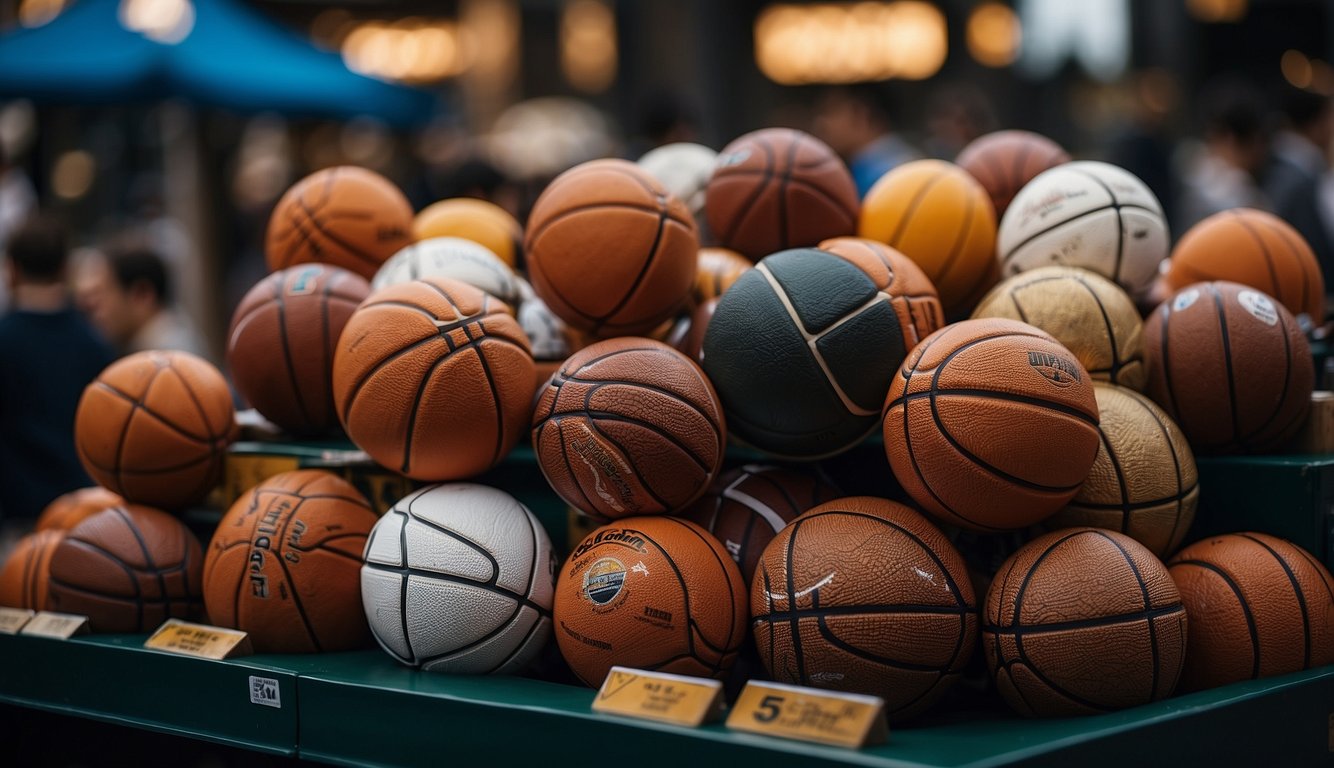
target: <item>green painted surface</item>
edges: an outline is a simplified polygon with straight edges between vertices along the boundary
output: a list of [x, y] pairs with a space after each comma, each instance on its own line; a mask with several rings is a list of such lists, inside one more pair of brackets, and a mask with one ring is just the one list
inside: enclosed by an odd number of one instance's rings
[[1334, 455], [1285, 455], [1273, 456], [1201, 457], [1197, 459], [1200, 475], [1200, 504], [1196, 520], [1186, 540], [1190, 542], [1215, 534], [1245, 531], [1259, 531], [1284, 538], [1306, 549], [1334, 569]]

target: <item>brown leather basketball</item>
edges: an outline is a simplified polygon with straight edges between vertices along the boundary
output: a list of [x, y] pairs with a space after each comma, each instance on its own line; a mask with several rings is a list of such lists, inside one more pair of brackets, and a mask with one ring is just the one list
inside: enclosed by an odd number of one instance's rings
[[739, 567], [746, 582], [750, 583], [763, 550], [776, 534], [803, 512], [841, 495], [837, 488], [815, 466], [795, 465], [789, 467], [747, 463], [717, 477], [703, 496], [681, 514], [699, 524], [720, 540]]
[[630, 161], [606, 159], [584, 163], [556, 177], [541, 194], [529, 215], [524, 246], [531, 284], [539, 297], [564, 321], [575, 328], [603, 337], [645, 334], [671, 318], [688, 298], [695, 278], [699, 234], [689, 210], [656, 179]]
[[1052, 532], [1031, 541], [1012, 556], [995, 575], [987, 596], [981, 637], [988, 667], [1002, 696], [1012, 709], [1026, 716], [1057, 717], [1107, 712], [1167, 698], [1178, 682], [1187, 648], [1187, 613], [1177, 589], [1163, 564], [1135, 540], [1116, 532], [1090, 528], [1076, 528]]
[[574, 674], [588, 686], [600, 686], [613, 665], [704, 677], [723, 677], [731, 667], [746, 638], [746, 587], [736, 566], [716, 539], [694, 523], [678, 518], [657, 516], [627, 518], [596, 529], [579, 543], [559, 570], [552, 613], [558, 647]]
[[378, 518], [365, 499], [348, 481], [321, 470], [300, 470], [273, 475], [241, 496], [223, 517], [208, 547], [203, 574], [203, 594], [206, 611], [212, 624], [247, 631], [257, 653], [298, 653], [348, 650], [366, 645], [371, 639], [360, 596], [361, 558], [368, 534]]
[[1093, 465], [1099, 447], [1098, 410], [1089, 376], [1072, 354], [1044, 331], [1014, 320], [982, 319], [958, 322], [933, 333], [911, 352], [891, 385], [883, 415], [884, 445], [895, 477], [912, 499], [943, 522], [980, 531], [1014, 530], [1032, 525], [1058, 510], [1076, 495]]
[[36, 531], [21, 538], [10, 552], [0, 569], [0, 606], [40, 611], [48, 608], [49, 570], [51, 556], [66, 534], [64, 529], [49, 529]]
[[585, 512], [610, 519], [649, 514], [675, 513], [702, 495], [721, 467], [726, 441], [722, 409], [712, 385], [697, 364], [666, 344], [643, 338], [621, 338], [594, 343], [569, 358], [538, 396], [532, 419], [532, 439], [539, 465], [552, 488], [569, 504]]
[[1209, 538], [1186, 547], [1170, 561], [1169, 568], [1190, 619], [1190, 638], [1181, 684], [1183, 691], [1201, 690], [1238, 681], [1273, 676], [1334, 664], [1334, 582], [1329, 571], [1306, 551], [1287, 541], [1260, 533], [1238, 533]]
[[1197, 453], [1210, 454], [1271, 451], [1280, 447], [1300, 429], [1308, 414], [1314, 383], [1314, 369], [1310, 349], [1303, 332], [1289, 311], [1267, 295], [1241, 284], [1218, 281], [1187, 286], [1165, 301], [1149, 316], [1145, 328], [1149, 381], [1146, 391], [1178, 424]]
[[234, 311], [228, 338], [227, 355], [236, 388], [262, 415], [281, 427], [298, 434], [320, 433], [338, 425], [331, 390], [332, 363], [338, 339], [349, 318], [370, 290], [367, 282], [356, 274], [329, 265], [307, 264], [276, 272], [251, 288]]
[[823, 241], [816, 247], [841, 257], [858, 267], [870, 277], [880, 291], [890, 297], [890, 303], [898, 317], [905, 342], [905, 349], [911, 350], [927, 336], [945, 325], [942, 307], [935, 287], [917, 264], [900, 252], [886, 244], [860, 237], [841, 237]]
[[418, 480], [455, 480], [471, 476], [494, 466], [509, 452], [528, 424], [535, 374], [527, 338], [502, 302], [465, 283], [444, 278], [429, 278], [382, 289], [372, 294], [350, 318], [340, 338], [334, 360], [333, 393], [338, 415], [349, 437], [381, 465]]
[[884, 697], [888, 716], [904, 720], [930, 707], [958, 677], [973, 652], [977, 635], [977, 604], [962, 558], [941, 532], [917, 511], [896, 502], [870, 497], [851, 497], [828, 502], [805, 512], [779, 533], [763, 552], [751, 588], [752, 627], [758, 652], [772, 678], [782, 682]]
[[170, 510], [180, 509], [200, 500], [220, 481], [226, 449], [238, 434], [230, 390], [218, 369], [195, 355], [177, 351], [144, 351], [127, 356], [109, 366], [83, 392], [75, 416], [75, 444], [83, 466], [95, 482], [130, 501]]
[[723, 248], [707, 247], [698, 251], [696, 280], [691, 295], [693, 305], [697, 306], [719, 297], [746, 271], [751, 268], [753, 262], [735, 251]]
[[984, 135], [968, 143], [954, 161], [980, 182], [993, 202], [998, 221], [1019, 190], [1041, 172], [1070, 161], [1070, 155], [1052, 140], [1039, 134], [1020, 130], [1001, 130]]
[[1173, 291], [1194, 283], [1215, 280], [1226, 280], [1249, 286], [1279, 301], [1293, 314], [1304, 329], [1323, 323], [1325, 288], [1320, 266], [1310, 246], [1296, 229], [1275, 215], [1255, 209], [1239, 208], [1220, 212], [1201, 221], [1186, 232], [1173, 250], [1164, 282]]
[[177, 518], [155, 509], [132, 504], [102, 510], [68, 531], [50, 559], [49, 610], [88, 616], [93, 632], [127, 633], [152, 631], [168, 618], [198, 619], [201, 612], [203, 555], [198, 540]]
[[703, 343], [709, 324], [719, 304], [719, 299], [711, 299], [696, 307], [689, 317], [682, 319], [686, 326], [683, 333], [677, 335], [673, 344], [675, 348], [697, 363], [702, 362], [703, 356]]
[[87, 517], [108, 507], [121, 505], [126, 502], [121, 496], [97, 485], [72, 491], [58, 497], [46, 507], [38, 518], [34, 528], [39, 531], [50, 529], [67, 530], [73, 527]]
[[277, 271], [302, 263], [317, 262], [345, 268], [370, 280], [384, 261], [413, 241], [413, 210], [405, 196], [392, 182], [370, 170], [354, 166], [337, 166], [315, 172], [294, 184], [276, 204], [268, 224], [265, 245], [266, 260], [271, 271]]
[[825, 239], [855, 233], [859, 204], [855, 183], [843, 161], [822, 141], [804, 132], [783, 128], [767, 128], [743, 135], [726, 146], [719, 155], [706, 190], [705, 211], [709, 227], [719, 244], [755, 261], [780, 250], [813, 246]]

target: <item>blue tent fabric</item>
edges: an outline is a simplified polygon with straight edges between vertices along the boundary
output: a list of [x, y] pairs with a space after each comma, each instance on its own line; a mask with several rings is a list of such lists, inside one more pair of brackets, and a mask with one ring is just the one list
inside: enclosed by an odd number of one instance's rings
[[290, 115], [348, 117], [372, 114], [400, 126], [423, 122], [433, 114], [436, 99], [426, 91], [378, 81], [349, 71], [338, 54], [321, 51], [296, 34], [265, 19], [261, 14], [232, 0], [194, 0], [195, 22], [189, 34], [177, 44], [161, 44], [122, 27], [117, 16], [120, 0], [81, 0], [46, 26], [0, 36], [0, 94], [71, 103], [100, 103], [170, 96], [247, 112], [274, 110]]

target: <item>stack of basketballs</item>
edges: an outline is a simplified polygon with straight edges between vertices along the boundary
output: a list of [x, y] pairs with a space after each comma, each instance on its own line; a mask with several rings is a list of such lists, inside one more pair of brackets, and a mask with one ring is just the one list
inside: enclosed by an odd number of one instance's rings
[[[196, 502], [215, 481], [235, 424], [222, 375], [190, 355], [145, 352], [112, 365], [84, 394], [75, 437], [87, 468], [104, 488], [58, 500], [0, 577], [0, 600], [89, 614], [97, 631], [146, 631], [166, 616], [193, 615], [249, 631], [258, 651], [303, 652], [359, 648], [371, 634], [399, 662], [450, 673], [516, 673], [528, 667], [553, 635], [572, 673], [596, 687], [613, 664], [723, 678], [746, 652], [759, 660], [747, 672], [779, 681], [882, 696], [898, 721], [928, 711], [980, 650], [1000, 697], [1029, 717], [1105, 712], [1215, 685], [1334, 663], [1334, 580], [1315, 557], [1276, 537], [1244, 532], [1182, 546], [1200, 494], [1194, 455], [1279, 451], [1304, 424], [1315, 377], [1305, 332], [1323, 319], [1324, 286], [1311, 250], [1288, 224], [1257, 210], [1224, 211], [1185, 233], [1173, 253], [1159, 202], [1138, 178], [1107, 163], [1076, 162], [1047, 138], [1009, 130], [978, 139], [952, 163], [926, 159], [893, 169], [859, 201], [849, 172], [827, 146], [799, 131], [771, 129], [744, 135], [717, 154], [696, 145], [669, 145], [633, 162], [594, 160], [556, 177], [536, 202], [526, 227], [482, 201], [446, 200], [416, 214], [388, 181], [360, 168], [328, 168], [294, 185], [272, 214], [266, 246], [272, 272], [236, 307], [227, 348], [236, 389], [269, 420], [300, 437], [340, 429], [381, 466], [426, 484], [378, 519], [352, 485], [319, 470], [277, 474], [244, 495], [225, 515], [205, 553], [169, 511]], [[554, 493], [600, 525], [561, 560], [536, 517], [504, 490], [463, 482], [497, 465], [525, 438]], [[845, 496], [825, 468], [868, 440], [877, 458], [856, 479], [895, 497]], [[752, 462], [725, 469], [729, 437]]]

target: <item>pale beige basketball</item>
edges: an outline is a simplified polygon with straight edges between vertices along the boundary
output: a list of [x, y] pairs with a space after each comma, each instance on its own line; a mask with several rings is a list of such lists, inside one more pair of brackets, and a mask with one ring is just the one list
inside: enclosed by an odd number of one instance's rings
[[1143, 325], [1132, 299], [1114, 282], [1090, 271], [1075, 267], [1051, 266], [1023, 272], [1004, 281], [984, 297], [973, 314], [973, 318], [995, 317], [1022, 321], [1048, 332], [1072, 352], [1094, 380], [1107, 381], [1137, 390], [1144, 389], [1147, 376], [1144, 359]]
[[1070, 504], [1042, 523], [1048, 529], [1089, 526], [1118, 531], [1134, 538], [1163, 560], [1176, 551], [1194, 519], [1199, 495], [1197, 467], [1192, 452], [1181, 430], [1162, 409], [1140, 393], [1107, 383], [1096, 383], [1095, 394], [1099, 408], [1100, 449], [1086, 482]]

